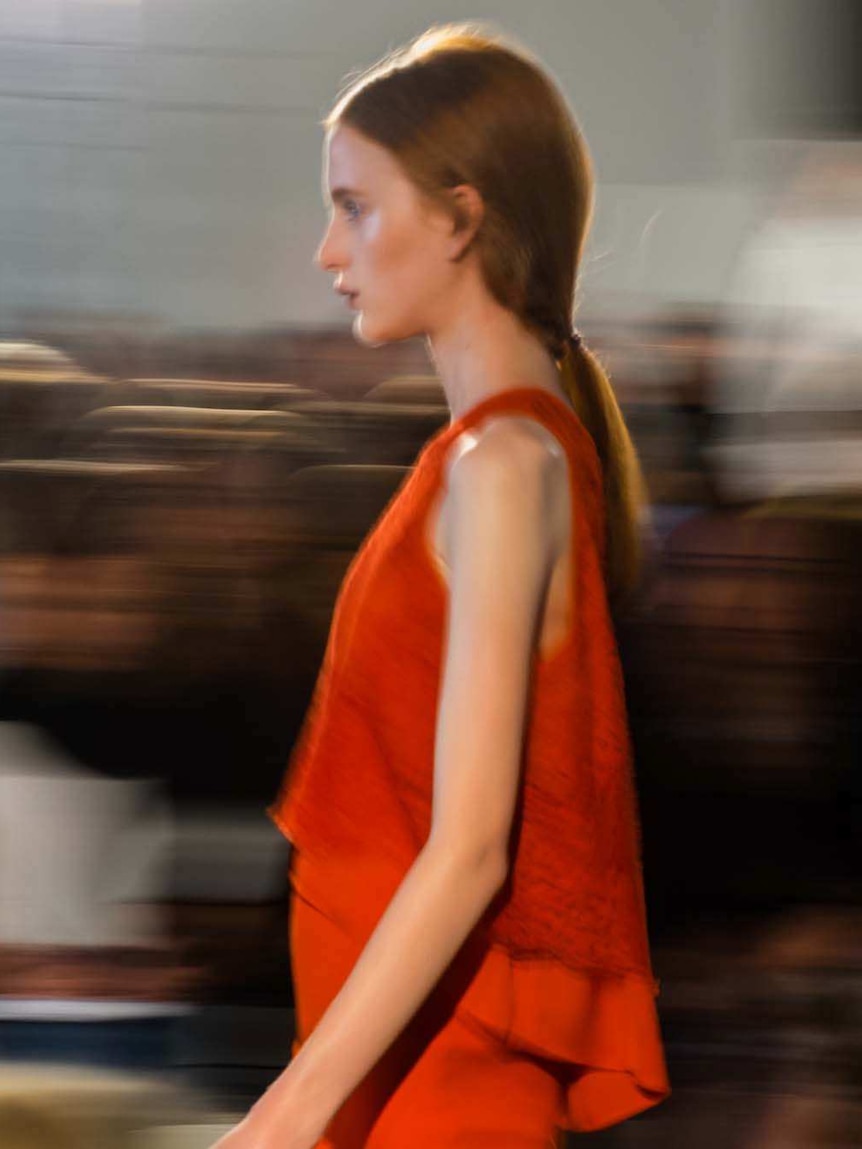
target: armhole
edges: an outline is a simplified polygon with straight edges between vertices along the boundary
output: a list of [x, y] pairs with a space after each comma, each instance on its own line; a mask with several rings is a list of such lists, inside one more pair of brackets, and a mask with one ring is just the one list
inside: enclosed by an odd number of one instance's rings
[[[565, 478], [568, 507], [567, 555], [569, 561], [564, 629], [548, 649], [536, 653], [537, 660], [543, 665], [551, 662], [568, 651], [575, 638], [577, 630], [576, 623], [578, 575], [578, 524], [576, 514], [576, 501], [574, 495], [574, 479], [573, 462], [565, 445], [555, 432], [543, 421], [527, 412], [517, 411], [503, 413], [497, 412], [489, 413], [483, 423], [495, 418], [518, 418], [528, 420], [542, 429], [553, 442], [556, 448], [551, 450], [562, 462]], [[560, 556], [558, 552], [555, 566]]]
[[442, 501], [444, 491], [448, 490], [450, 469], [460, 454], [453, 451], [453, 446], [482, 425], [495, 418], [517, 418], [528, 419], [545, 431], [556, 447], [550, 450], [562, 459], [567, 487], [569, 509], [568, 537], [569, 571], [566, 625], [561, 638], [557, 638], [552, 647], [539, 656], [542, 662], [550, 661], [569, 647], [575, 632], [575, 614], [577, 607], [577, 564], [576, 511], [573, 487], [572, 461], [564, 444], [546, 424], [528, 413], [517, 411], [509, 413], [492, 412], [472, 427], [466, 428], [453, 440], [441, 461], [440, 470], [440, 483], [422, 518], [421, 531], [422, 541], [426, 556], [440, 584], [448, 594], [450, 569], [442, 557], [438, 555], [430, 529], [429, 521], [433, 510]]
[[562, 461], [569, 506], [569, 521], [568, 544], [570, 550], [574, 546], [575, 538], [574, 533], [575, 527], [574, 516], [575, 510], [573, 494], [573, 482], [572, 463], [569, 453], [564, 444], [555, 432], [548, 427], [546, 423], [527, 412], [519, 411], [512, 412], [492, 412], [481, 421], [485, 423], [497, 418], [513, 418], [525, 420], [539, 427], [551, 441], [553, 445], [549, 449], [551, 454]]

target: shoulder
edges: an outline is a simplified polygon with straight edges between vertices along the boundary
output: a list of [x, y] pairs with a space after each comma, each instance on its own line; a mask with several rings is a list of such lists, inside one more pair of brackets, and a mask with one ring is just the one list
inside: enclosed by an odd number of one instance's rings
[[446, 465], [447, 485], [456, 490], [480, 483], [483, 489], [491, 490], [495, 487], [521, 489], [523, 483], [544, 489], [559, 474], [566, 454], [558, 439], [538, 420], [515, 413], [494, 415], [484, 420], [481, 425], [463, 432], [454, 443]]
[[567, 496], [565, 452], [553, 435], [534, 419], [506, 415], [495, 416], [460, 435], [447, 466], [446, 530], [445, 537], [448, 565], [455, 568], [469, 553], [484, 554], [488, 562], [505, 559], [507, 569], [515, 570], [520, 558], [529, 564], [552, 560], [564, 544]]

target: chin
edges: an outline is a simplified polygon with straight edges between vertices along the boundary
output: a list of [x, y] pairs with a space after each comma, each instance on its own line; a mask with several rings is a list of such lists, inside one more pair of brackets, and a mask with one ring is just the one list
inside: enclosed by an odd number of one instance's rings
[[383, 346], [392, 341], [392, 337], [387, 331], [368, 322], [363, 314], [358, 314], [354, 322], [353, 327], [354, 338], [362, 345], [372, 348]]
[[384, 327], [368, 321], [365, 315], [357, 314], [353, 326], [353, 336], [361, 344], [370, 348], [376, 348], [392, 343], [406, 340], [414, 337], [420, 333], [416, 331]]
[[385, 345], [388, 341], [386, 338], [373, 335], [363, 329], [362, 324], [356, 323], [353, 328], [353, 334], [356, 341], [360, 344], [369, 348], [376, 348]]

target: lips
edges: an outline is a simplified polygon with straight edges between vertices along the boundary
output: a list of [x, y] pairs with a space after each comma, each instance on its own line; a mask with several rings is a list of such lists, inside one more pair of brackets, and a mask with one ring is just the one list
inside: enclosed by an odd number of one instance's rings
[[334, 289], [338, 294], [342, 296], [347, 304], [352, 307], [355, 305], [355, 301], [359, 293], [356, 291], [348, 290], [342, 285], [335, 285]]

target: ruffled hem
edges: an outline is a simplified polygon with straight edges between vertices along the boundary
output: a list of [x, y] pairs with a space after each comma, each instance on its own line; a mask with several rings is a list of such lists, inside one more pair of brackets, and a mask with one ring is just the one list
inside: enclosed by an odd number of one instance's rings
[[[559, 1124], [571, 1132], [586, 1132], [612, 1126], [660, 1103], [671, 1093], [656, 1005], [659, 982], [643, 973], [568, 966], [554, 959], [516, 957], [501, 945], [483, 943], [477, 948], [465, 947], [465, 963], [469, 962], [468, 949], [479, 957], [465, 987], [462, 983], [454, 1009], [490, 1030], [508, 1049], [552, 1061], [565, 1086], [565, 1101]], [[292, 887], [360, 944], [372, 932], [381, 911], [394, 894], [403, 877], [403, 868], [382, 857], [352, 857], [348, 866], [342, 857], [310, 856], [295, 847], [290, 869]], [[297, 828], [288, 811], [269, 808], [270, 817], [290, 839]]]
[[616, 973], [587, 969], [573, 969], [551, 959], [520, 959], [498, 946], [491, 947], [457, 1008], [496, 1033], [508, 1048], [558, 1062], [565, 1084], [565, 1107], [561, 1123], [566, 1130], [584, 1132], [608, 1127], [660, 1103], [671, 1093], [656, 1006], [657, 982], [637, 973]]

